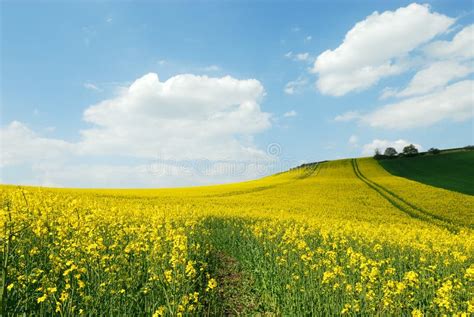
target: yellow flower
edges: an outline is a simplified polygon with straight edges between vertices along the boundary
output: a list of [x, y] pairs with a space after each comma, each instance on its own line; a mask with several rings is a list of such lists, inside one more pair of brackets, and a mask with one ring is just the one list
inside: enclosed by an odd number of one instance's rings
[[47, 298], [47, 294], [45, 293], [46, 294], [42, 294], [44, 295], [38, 298], [37, 299], [37, 303], [41, 303], [45, 301]]
[[351, 308], [351, 304], [345, 304], [342, 310], [341, 309], [341, 314], [343, 315], [349, 312], [350, 308]]
[[411, 316], [414, 317], [422, 317], [424, 316], [422, 312], [420, 312], [422, 311], [418, 309], [414, 309], [411, 313]]
[[217, 281], [213, 278], [211, 278], [208, 282], [207, 291], [208, 289], [208, 291], [213, 289], [217, 287]]
[[196, 271], [193, 265], [194, 264], [193, 261], [188, 261], [185, 271], [187, 276], [190, 277], [192, 277], [196, 275]]
[[165, 312], [165, 308], [164, 306], [160, 306], [153, 314], [152, 317], [159, 317], [164, 316]]
[[418, 275], [417, 273], [413, 271], [409, 271], [404, 274], [404, 280], [408, 282], [409, 285], [413, 285], [418, 283]]
[[168, 283], [171, 283], [173, 279], [172, 276], [172, 271], [170, 270], [168, 270], [164, 272], [165, 278]]
[[67, 294], [64, 290], [61, 294], [60, 299], [58, 299], [62, 302], [66, 301], [69, 296], [68, 293]]
[[48, 293], [52, 294], [56, 292], [57, 290], [57, 288], [55, 287], [51, 287], [53, 288], [47, 288]]
[[199, 294], [198, 292], [194, 292], [192, 295], [192, 297], [194, 301], [194, 303], [198, 303], [199, 299]]
[[466, 269], [466, 271], [465, 275], [464, 275], [466, 279], [474, 281], [474, 265], [471, 265], [470, 267]]

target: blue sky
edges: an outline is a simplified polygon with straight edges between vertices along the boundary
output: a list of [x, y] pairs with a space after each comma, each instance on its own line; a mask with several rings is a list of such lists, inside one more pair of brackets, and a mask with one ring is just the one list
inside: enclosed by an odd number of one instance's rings
[[1, 137], [0, 179], [2, 183], [81, 187], [158, 187], [208, 184], [252, 179], [305, 162], [368, 155], [376, 149], [392, 145], [399, 149], [408, 143], [415, 143], [424, 149], [456, 147], [474, 143], [473, 110], [473, 31], [474, 9], [471, 1], [437, 1], [415, 4], [403, 1], [363, 1], [269, 2], [265, 1], [195, 2], [111, 2], [105, 1], [59, 2], [2, 1], [1, 6]]

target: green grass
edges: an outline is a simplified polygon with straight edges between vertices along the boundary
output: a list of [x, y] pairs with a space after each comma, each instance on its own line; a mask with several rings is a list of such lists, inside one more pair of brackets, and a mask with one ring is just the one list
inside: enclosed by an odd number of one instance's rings
[[474, 151], [459, 151], [455, 152], [441, 153], [437, 155], [428, 155], [406, 158], [389, 159], [378, 161], [388, 172], [394, 175], [403, 177], [430, 185], [471, 195], [474, 195]]

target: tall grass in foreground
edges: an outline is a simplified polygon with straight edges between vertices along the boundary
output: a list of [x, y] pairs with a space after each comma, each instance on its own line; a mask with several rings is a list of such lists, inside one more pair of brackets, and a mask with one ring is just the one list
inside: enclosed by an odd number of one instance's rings
[[356, 315], [421, 315], [425, 314], [436, 315], [455, 313], [467, 315], [473, 308], [474, 267], [469, 265], [465, 256], [449, 259], [441, 255], [429, 254], [408, 248], [403, 249], [373, 241], [364, 241], [345, 236], [326, 235], [316, 232], [303, 223], [266, 220], [249, 221], [245, 219], [230, 218], [224, 219], [213, 218], [205, 220], [211, 231], [215, 247], [220, 247], [222, 251], [238, 259], [244, 270], [252, 274], [252, 292], [258, 305], [255, 310], [280, 315], [337, 315], [341, 314]]

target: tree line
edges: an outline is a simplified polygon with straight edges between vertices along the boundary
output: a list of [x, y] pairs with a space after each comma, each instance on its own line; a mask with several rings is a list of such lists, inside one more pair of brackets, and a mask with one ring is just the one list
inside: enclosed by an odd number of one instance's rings
[[[393, 147], [387, 147], [383, 153], [383, 155], [378, 148], [375, 151], [374, 158], [379, 160], [382, 159], [388, 159], [398, 157], [411, 157], [419, 155], [420, 153], [416, 146], [412, 144], [405, 146], [402, 151], [403, 152], [398, 153], [396, 149]], [[434, 154], [438, 154], [442, 151], [436, 148], [430, 148], [427, 153]]]
[[456, 148], [440, 150], [440, 149], [432, 147], [428, 151], [424, 152], [419, 152], [415, 145], [411, 144], [403, 148], [402, 152], [398, 153], [394, 147], [387, 147], [383, 153], [383, 155], [378, 147], [375, 151], [374, 158], [378, 160], [395, 158], [402, 157], [412, 157], [420, 155], [430, 154], [434, 155], [438, 154], [442, 152], [451, 151], [470, 151], [474, 150], [474, 145], [469, 145], [462, 148]]

